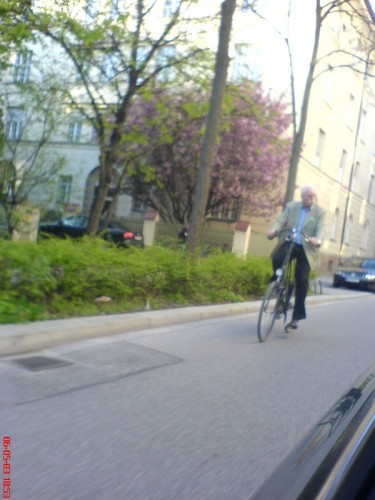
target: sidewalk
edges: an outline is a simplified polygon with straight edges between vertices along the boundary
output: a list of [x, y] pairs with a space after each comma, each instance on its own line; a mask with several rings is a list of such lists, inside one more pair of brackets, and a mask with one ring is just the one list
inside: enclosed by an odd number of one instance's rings
[[[115, 315], [103, 315], [99, 316], [34, 322], [35, 323], [0, 325], [0, 356], [8, 356], [43, 349], [86, 339], [166, 326], [170, 325], [220, 317], [258, 312], [262, 301], [258, 300], [249, 302], [180, 308]], [[359, 298], [369, 294], [340, 289], [336, 290], [326, 285], [326, 281], [322, 277], [321, 281], [323, 294], [307, 296], [307, 305], [331, 301]]]

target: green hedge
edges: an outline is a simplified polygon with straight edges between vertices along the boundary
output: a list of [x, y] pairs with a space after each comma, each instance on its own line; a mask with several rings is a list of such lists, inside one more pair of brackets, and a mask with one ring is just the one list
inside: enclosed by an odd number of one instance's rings
[[[251, 258], [241, 259], [230, 253], [215, 253], [203, 256], [191, 256], [182, 248], [172, 249], [157, 245], [150, 248], [120, 250], [99, 239], [84, 238], [80, 240], [60, 240], [52, 238], [36, 244], [0, 241], [0, 323], [11, 323], [78, 316], [118, 313], [143, 310], [147, 304], [153, 309], [192, 305], [245, 301], [260, 297], [271, 274], [270, 258]], [[108, 303], [97, 302], [97, 297], [111, 297]]]

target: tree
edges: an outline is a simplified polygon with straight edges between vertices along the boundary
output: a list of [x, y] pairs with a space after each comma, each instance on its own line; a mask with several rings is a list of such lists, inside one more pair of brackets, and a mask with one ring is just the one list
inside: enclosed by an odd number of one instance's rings
[[[231, 203], [255, 216], [268, 214], [281, 199], [280, 181], [284, 178], [290, 152], [290, 142], [284, 136], [292, 118], [285, 111], [286, 105], [264, 94], [260, 85], [247, 82], [238, 87], [229, 86], [224, 97], [222, 119], [218, 134], [218, 146], [214, 157], [209, 190], [204, 209], [204, 217]], [[142, 201], [159, 211], [163, 220], [185, 224], [189, 222], [193, 206], [193, 195], [196, 185], [202, 137], [207, 116], [207, 94], [189, 93], [174, 95], [163, 92], [156, 99], [139, 102], [132, 107], [127, 136], [136, 135], [140, 139], [124, 149], [124, 160], [127, 172], [132, 172], [126, 180], [129, 192], [134, 198]]]
[[[88, 233], [94, 234], [103, 211], [109, 188], [115, 181], [120, 164], [122, 146], [124, 142], [123, 131], [128, 119], [131, 105], [136, 97], [145, 93], [152, 93], [154, 82], [159, 78], [167, 86], [171, 70], [173, 83], [178, 86], [178, 78], [188, 78], [182, 72], [193, 56], [195, 69], [189, 70], [189, 79], [195, 76], [198, 81], [206, 71], [201, 72], [200, 67], [207, 67], [207, 58], [201, 49], [191, 44], [189, 34], [180, 22], [184, 8], [194, 3], [194, 0], [177, 0], [173, 12], [162, 12], [161, 1], [150, 2], [135, 0], [130, 6], [127, 2], [124, 12], [116, 8], [109, 12], [95, 7], [95, 2], [90, 3], [85, 15], [73, 4], [69, 7], [56, 5], [48, 10], [30, 10], [26, 23], [42, 41], [51, 40], [54, 46], [60, 47], [62, 52], [59, 56], [61, 86], [65, 91], [66, 106], [78, 112], [95, 131], [100, 151], [100, 168], [99, 179], [89, 218]], [[110, 2], [103, 2], [102, 6], [109, 6]], [[53, 64], [45, 71], [53, 71]], [[190, 20], [189, 29], [194, 21]]]
[[[50, 89], [44, 93], [35, 90], [34, 85], [30, 84], [23, 86], [13, 85], [8, 94], [3, 95], [5, 106], [17, 102], [17, 108], [12, 107], [6, 118], [3, 152], [0, 163], [0, 206], [4, 214], [9, 237], [17, 227], [19, 222], [18, 207], [29, 202], [31, 193], [39, 192], [39, 205], [42, 204], [43, 192], [48, 191], [45, 187], [55, 184], [57, 176], [64, 164], [65, 159], [62, 155], [48, 150], [48, 143], [57, 126], [59, 115], [57, 104], [57, 96]], [[15, 112], [23, 114], [16, 116]]]
[[9, 66], [9, 59], [10, 49], [15, 47], [20, 48], [25, 41], [32, 38], [30, 27], [25, 21], [33, 0], [0, 0], [0, 69], [3, 69]]
[[201, 150], [197, 181], [194, 193], [192, 214], [190, 220], [190, 226], [187, 241], [187, 246], [190, 253], [194, 251], [200, 240], [203, 223], [204, 213], [209, 191], [211, 174], [215, 155], [222, 103], [224, 94], [229, 62], [229, 57], [228, 53], [233, 16], [236, 5], [236, 0], [224, 0], [221, 6], [221, 20], [214, 76], [208, 116]]
[[[29, 39], [31, 34], [24, 24], [19, 22], [24, 16], [24, 12], [30, 7], [31, 2], [22, 2], [18, 0], [0, 0], [0, 70], [2, 74], [10, 65], [10, 56], [12, 48], [20, 47], [24, 41]], [[0, 95], [0, 161], [1, 165], [0, 176], [0, 196], [4, 196], [3, 192], [5, 180], [8, 176], [9, 168], [5, 166], [4, 159], [5, 136], [4, 129], [4, 121], [5, 95]]]
[[1, 159], [3, 154], [4, 148], [5, 139], [4, 132], [4, 122], [3, 103], [1, 98], [0, 100], [0, 157]]

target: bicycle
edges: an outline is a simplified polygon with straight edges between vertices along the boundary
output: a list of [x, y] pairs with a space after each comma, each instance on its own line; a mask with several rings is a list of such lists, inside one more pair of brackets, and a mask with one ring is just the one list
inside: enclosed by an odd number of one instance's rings
[[288, 324], [290, 314], [292, 313], [294, 306], [295, 280], [295, 261], [291, 258], [297, 235], [300, 233], [307, 243], [310, 239], [305, 234], [294, 229], [284, 229], [276, 233], [277, 236], [284, 232], [288, 232], [285, 241], [289, 243], [287, 251], [281, 268], [277, 269], [275, 273], [276, 279], [267, 286], [262, 302], [258, 318], [257, 331], [258, 338], [261, 343], [266, 341], [273, 328], [275, 321], [284, 317], [284, 325]]

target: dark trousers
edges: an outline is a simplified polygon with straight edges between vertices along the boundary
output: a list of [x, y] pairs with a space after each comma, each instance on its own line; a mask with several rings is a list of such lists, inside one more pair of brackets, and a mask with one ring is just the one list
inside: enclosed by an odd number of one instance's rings
[[[295, 281], [296, 283], [295, 302], [292, 320], [298, 320], [305, 319], [306, 317], [305, 302], [309, 287], [310, 266], [307, 259], [302, 245], [295, 245], [292, 251], [292, 260], [296, 259]], [[283, 243], [274, 253], [272, 256], [273, 270], [275, 274], [276, 269], [281, 268], [288, 247], [288, 243]]]

